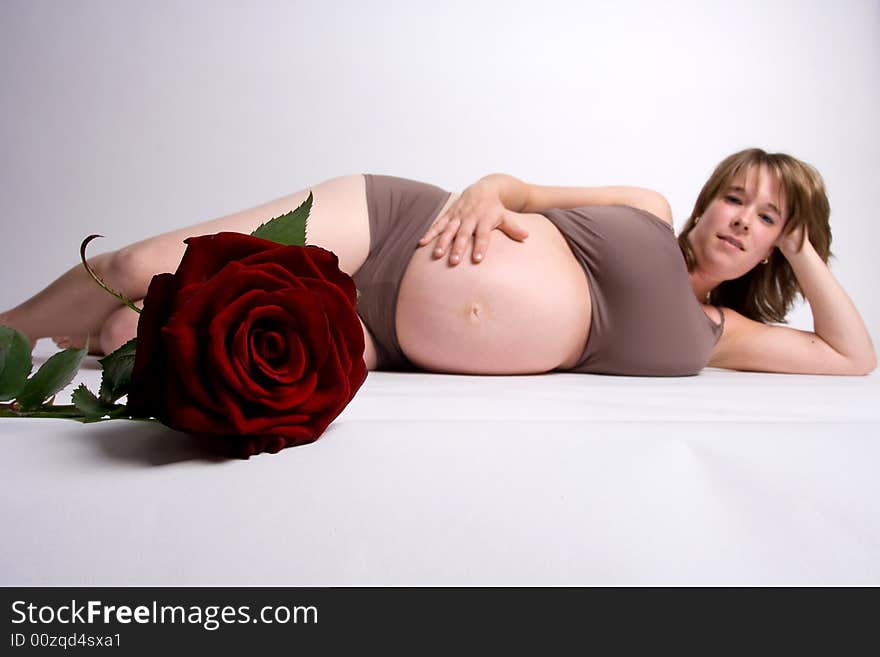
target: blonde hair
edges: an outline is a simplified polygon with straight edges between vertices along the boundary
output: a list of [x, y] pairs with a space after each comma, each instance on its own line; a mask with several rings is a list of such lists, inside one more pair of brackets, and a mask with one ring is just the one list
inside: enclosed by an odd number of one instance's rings
[[[677, 239], [690, 273], [697, 264], [688, 237], [696, 224], [695, 219], [701, 216], [711, 202], [722, 194], [740, 173], [754, 166], [765, 166], [775, 176], [786, 199], [788, 216], [784, 218], [784, 231], [787, 235], [801, 226], [806, 226], [810, 242], [825, 263], [831, 255], [830, 207], [822, 177], [814, 167], [789, 155], [782, 153], [769, 153], [757, 148], [751, 148], [730, 155], [717, 166], [698, 196], [692, 212]], [[793, 305], [795, 294], [804, 295], [788, 261], [778, 249], [774, 249], [767, 264], [760, 264], [738, 278], [724, 281], [710, 292], [709, 303], [731, 308], [756, 321], [785, 323], [785, 317]]]

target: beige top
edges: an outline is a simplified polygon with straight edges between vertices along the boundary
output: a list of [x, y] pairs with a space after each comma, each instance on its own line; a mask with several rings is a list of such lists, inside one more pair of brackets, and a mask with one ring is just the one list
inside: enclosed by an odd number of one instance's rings
[[717, 324], [706, 315], [691, 286], [684, 258], [670, 224], [645, 211], [627, 206], [587, 206], [568, 210], [552, 209], [540, 212], [560, 230], [585, 273], [591, 293], [592, 321], [583, 357], [570, 371], [576, 372], [642, 376], [683, 376], [696, 374], [706, 365], [723, 330], [724, 316], [721, 310], [721, 324]]

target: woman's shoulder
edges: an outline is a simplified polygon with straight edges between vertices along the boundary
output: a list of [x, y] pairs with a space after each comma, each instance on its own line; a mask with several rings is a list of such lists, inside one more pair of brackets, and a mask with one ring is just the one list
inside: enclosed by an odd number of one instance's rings
[[671, 207], [667, 199], [661, 193], [648, 189], [644, 189], [644, 194], [640, 197], [631, 205], [656, 217], [667, 223], [671, 228], [673, 225], [672, 212]]
[[722, 307], [708, 304], [701, 304], [704, 312], [711, 321], [717, 325], [723, 327], [725, 322], [725, 311], [732, 312], [728, 309], [722, 309]]

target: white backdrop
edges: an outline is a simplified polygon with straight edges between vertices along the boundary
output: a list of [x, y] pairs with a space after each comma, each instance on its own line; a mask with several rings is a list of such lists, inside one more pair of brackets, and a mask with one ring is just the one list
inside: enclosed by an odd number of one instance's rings
[[[880, 1], [742, 0], [736, 3], [699, 0], [648, 1], [498, 0], [119, 1], [1, 0], [0, 11], [0, 96], [2, 100], [0, 200], [0, 309], [6, 309], [34, 293], [78, 261], [78, 244], [87, 233], [104, 234], [89, 253], [114, 249], [147, 236], [246, 208], [338, 175], [367, 172], [406, 176], [458, 190], [486, 173], [501, 171], [538, 184], [575, 185], [625, 184], [652, 187], [667, 195], [679, 230], [709, 172], [726, 154], [750, 146], [791, 153], [818, 167], [828, 185], [834, 234], [832, 269], [862, 312], [876, 341], [880, 331], [880, 304], [872, 289], [878, 280], [876, 187], [880, 172], [880, 92]], [[792, 316], [793, 326], [812, 328], [808, 307], [802, 306]]]

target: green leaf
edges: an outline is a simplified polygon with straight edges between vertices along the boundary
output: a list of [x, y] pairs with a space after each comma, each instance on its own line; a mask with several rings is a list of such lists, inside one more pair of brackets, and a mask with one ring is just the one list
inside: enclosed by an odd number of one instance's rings
[[80, 384], [72, 394], [72, 401], [74, 406], [87, 418], [99, 419], [115, 409], [115, 405], [105, 403], [97, 398], [84, 384]]
[[128, 392], [135, 360], [136, 343], [137, 339], [133, 338], [108, 355], [98, 361], [102, 365], [103, 375], [99, 393], [101, 402], [112, 404]]
[[34, 410], [40, 407], [44, 401], [63, 389], [72, 381], [88, 351], [88, 339], [83, 349], [68, 348], [50, 357], [27, 382], [17, 397], [17, 402], [20, 408], [25, 411]]
[[251, 235], [265, 239], [284, 245], [293, 245], [304, 246], [306, 238], [306, 224], [313, 201], [313, 195], [310, 190], [309, 196], [298, 208], [281, 216], [274, 218], [258, 227]]
[[22, 333], [10, 327], [0, 326], [0, 401], [14, 399], [22, 390], [33, 367], [30, 343], [27, 337]]

